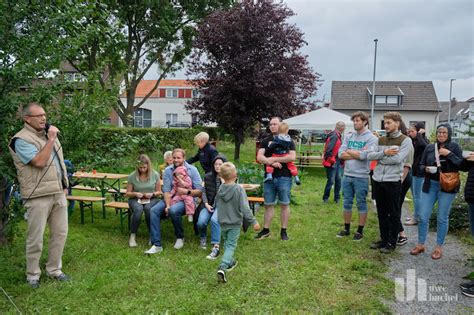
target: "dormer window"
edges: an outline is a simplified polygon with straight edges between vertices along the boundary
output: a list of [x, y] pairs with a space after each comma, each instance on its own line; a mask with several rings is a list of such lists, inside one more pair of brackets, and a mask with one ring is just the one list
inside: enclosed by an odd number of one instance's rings
[[166, 89], [166, 98], [177, 98], [178, 96], [178, 89]]
[[384, 96], [380, 95], [376, 95], [375, 98], [375, 105], [382, 106], [399, 106], [401, 103], [401, 96], [394, 96], [386, 95]]

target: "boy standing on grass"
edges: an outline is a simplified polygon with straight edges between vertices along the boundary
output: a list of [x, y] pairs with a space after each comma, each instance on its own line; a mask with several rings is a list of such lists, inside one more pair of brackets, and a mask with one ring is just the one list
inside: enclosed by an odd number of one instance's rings
[[224, 254], [217, 272], [218, 281], [223, 283], [227, 282], [226, 272], [232, 270], [237, 266], [237, 262], [234, 258], [234, 253], [236, 249], [242, 223], [243, 220], [252, 225], [255, 231], [259, 230], [260, 226], [253, 215], [250, 209], [246, 193], [240, 185], [236, 184], [237, 172], [235, 164], [228, 162], [222, 164], [220, 171], [223, 183], [220, 187], [215, 199], [216, 207], [219, 209], [218, 214], [218, 220], [221, 227], [221, 234], [224, 241]]

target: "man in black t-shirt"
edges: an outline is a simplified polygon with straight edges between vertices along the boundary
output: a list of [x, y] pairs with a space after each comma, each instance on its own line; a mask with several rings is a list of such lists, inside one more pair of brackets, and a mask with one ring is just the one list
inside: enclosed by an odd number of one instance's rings
[[257, 234], [256, 239], [263, 239], [271, 235], [269, 230], [274, 213], [274, 208], [276, 204], [277, 196], [281, 209], [281, 231], [280, 235], [282, 240], [288, 240], [287, 228], [290, 210], [290, 195], [292, 184], [292, 175], [286, 163], [295, 161], [296, 157], [295, 145], [293, 140], [288, 155], [280, 157], [272, 157], [273, 152], [269, 147], [269, 143], [273, 140], [273, 136], [278, 134], [278, 129], [282, 119], [278, 117], [273, 117], [270, 121], [269, 129], [272, 135], [266, 138], [261, 142], [261, 146], [257, 154], [257, 161], [263, 164], [270, 165], [274, 167], [273, 180], [264, 182], [264, 203], [265, 209], [263, 230]]

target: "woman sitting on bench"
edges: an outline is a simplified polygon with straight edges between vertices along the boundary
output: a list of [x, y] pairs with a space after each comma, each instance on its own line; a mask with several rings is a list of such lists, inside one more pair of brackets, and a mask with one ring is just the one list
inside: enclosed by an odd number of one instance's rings
[[159, 201], [157, 197], [162, 195], [160, 179], [159, 173], [153, 170], [150, 158], [147, 155], [143, 154], [138, 157], [135, 171], [129, 175], [128, 180], [126, 196], [129, 197], [129, 206], [132, 213], [130, 225], [131, 232], [129, 242], [129, 247], [137, 247], [136, 236], [141, 220], [142, 213], [145, 212], [145, 219], [147, 226], [149, 232], [150, 230], [150, 209]]

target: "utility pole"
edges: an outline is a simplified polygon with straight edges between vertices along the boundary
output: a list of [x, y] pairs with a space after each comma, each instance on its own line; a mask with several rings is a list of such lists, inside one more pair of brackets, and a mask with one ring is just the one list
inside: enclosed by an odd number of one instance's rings
[[378, 39], [374, 39], [375, 45], [374, 61], [373, 72], [373, 76], [372, 95], [371, 110], [370, 129], [373, 130], [374, 130], [374, 114], [375, 94], [375, 87], [376, 67], [376, 63], [377, 51], [377, 47]]

